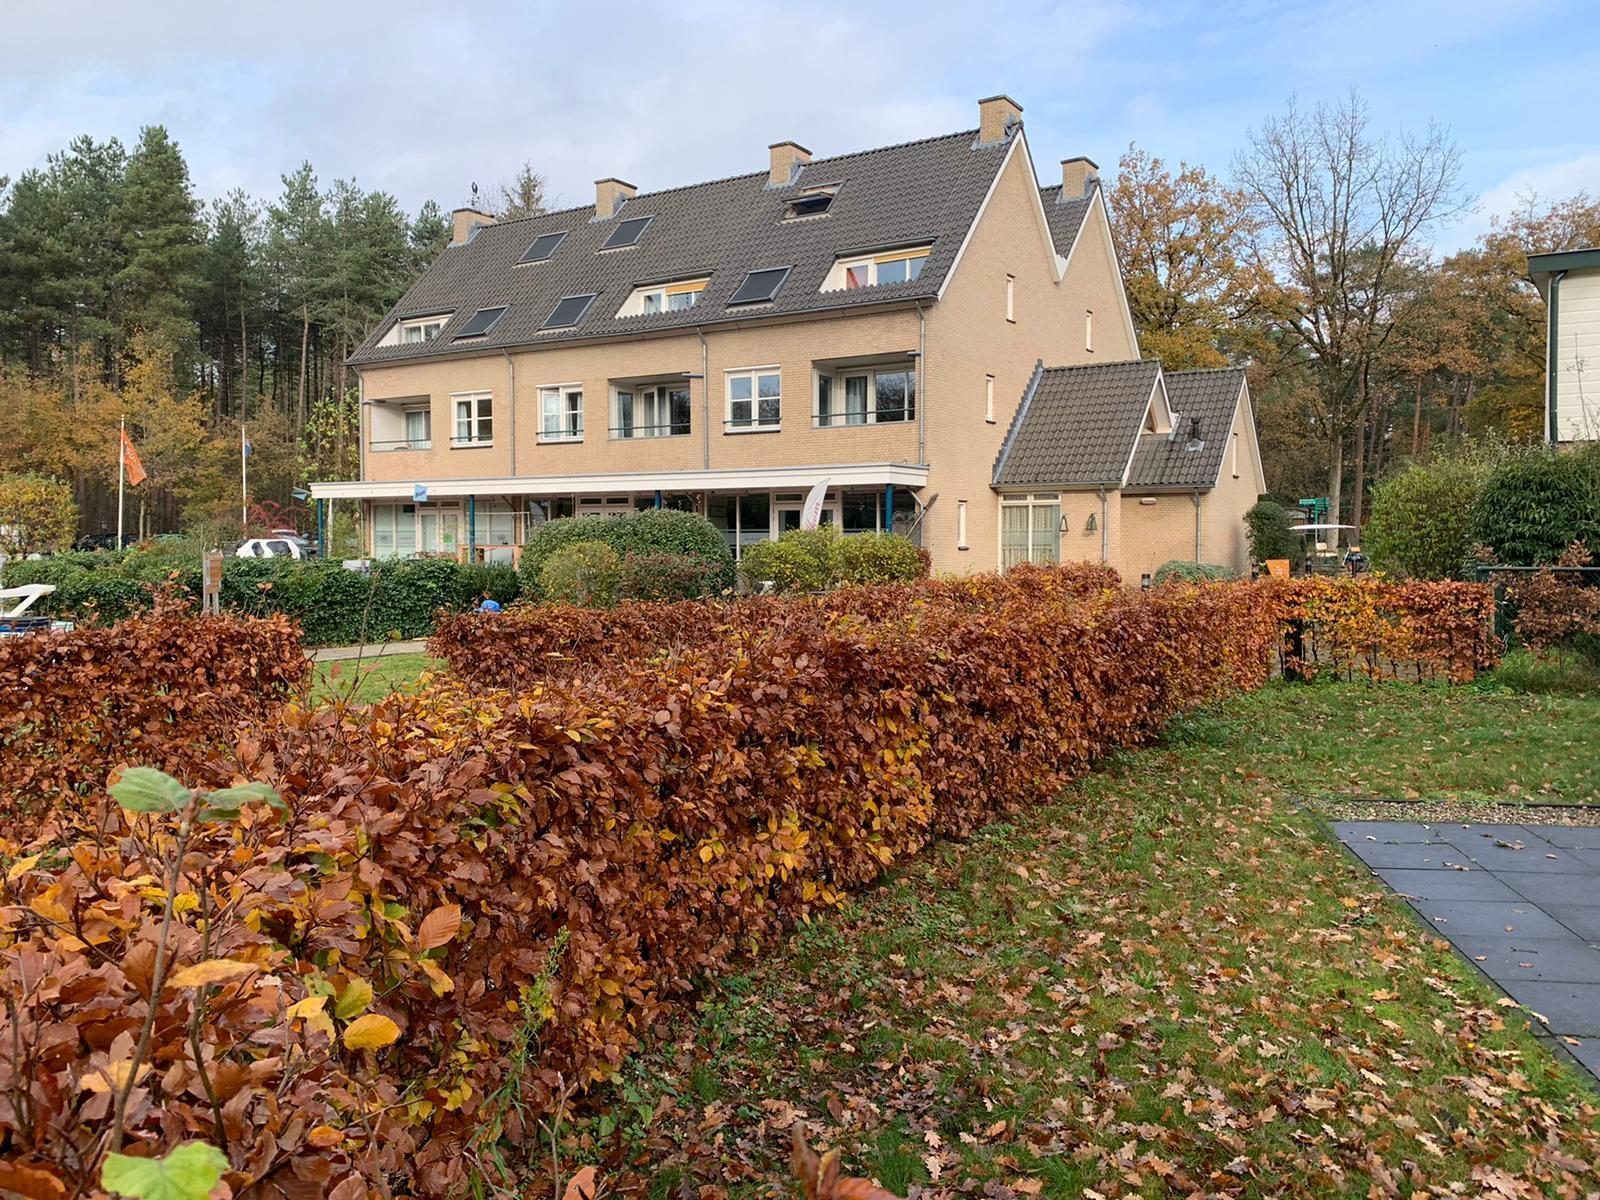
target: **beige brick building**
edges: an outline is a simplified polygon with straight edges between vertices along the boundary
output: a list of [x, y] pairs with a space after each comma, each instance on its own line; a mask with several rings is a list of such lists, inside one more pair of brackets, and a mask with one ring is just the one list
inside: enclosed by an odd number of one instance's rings
[[[939, 572], [991, 571], [1018, 560], [1105, 558], [1133, 580], [1168, 557], [1192, 557], [1197, 541], [1209, 560], [1241, 565], [1242, 518], [1261, 482], [1247, 396], [1228, 416], [1245, 458], [1243, 473], [1170, 488], [1154, 473], [1097, 480], [1087, 493], [1069, 477], [1016, 487], [1002, 479], [1003, 448], [1034, 436], [1017, 418], [1041, 369], [1107, 363], [1141, 365], [1094, 163], [1080, 157], [1061, 163], [1061, 180], [1040, 188], [1017, 104], [1003, 96], [980, 101], [978, 130], [820, 160], [793, 141], [770, 146], [766, 171], [651, 194], [613, 177], [597, 181], [595, 205], [506, 223], [465, 208], [455, 214], [453, 242], [351, 358], [361, 385], [362, 478], [311, 485], [318, 502], [362, 506], [370, 552], [380, 557], [435, 552], [510, 563], [537, 523], [560, 517], [661, 505], [701, 512], [721, 528], [734, 550], [798, 526], [807, 490], [826, 485], [824, 517], [849, 533], [893, 528], [921, 542]], [[1093, 496], [1098, 538], [1084, 535], [1085, 493]], [[1055, 527], [1043, 528], [1048, 494], [1058, 502]], [[1130, 446], [1149, 415], [1130, 415]]]

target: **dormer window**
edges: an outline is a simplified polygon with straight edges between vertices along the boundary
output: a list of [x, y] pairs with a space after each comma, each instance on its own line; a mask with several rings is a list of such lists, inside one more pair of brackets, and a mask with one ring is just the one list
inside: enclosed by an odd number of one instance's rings
[[621, 221], [600, 249], [609, 250], [630, 247], [638, 243], [646, 228], [653, 219], [653, 215]]
[[505, 313], [508, 306], [478, 309], [452, 340], [457, 340], [485, 336]]
[[396, 323], [390, 337], [385, 338], [382, 344], [393, 345], [415, 345], [428, 343], [436, 339], [453, 314], [446, 313], [419, 317], [402, 319]]
[[809, 187], [786, 203], [783, 217], [785, 221], [825, 215], [828, 211], [840, 185], [836, 183]]
[[538, 235], [519, 261], [519, 265], [546, 261], [552, 257], [556, 250], [567, 235], [567, 230]]
[[700, 300], [709, 281], [708, 277], [637, 286], [616, 315], [620, 318], [625, 317], [683, 311], [694, 307]]
[[822, 291], [849, 290], [914, 281], [919, 278], [930, 253], [930, 247], [922, 246], [866, 255], [848, 257], [837, 260], [823, 283]]

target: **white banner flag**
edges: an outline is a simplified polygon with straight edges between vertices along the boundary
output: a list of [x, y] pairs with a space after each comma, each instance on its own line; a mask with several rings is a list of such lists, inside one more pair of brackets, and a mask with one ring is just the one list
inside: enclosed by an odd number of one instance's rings
[[801, 530], [815, 530], [819, 526], [828, 484], [828, 479], [823, 479], [816, 484], [807, 495], [802, 512], [800, 526]]

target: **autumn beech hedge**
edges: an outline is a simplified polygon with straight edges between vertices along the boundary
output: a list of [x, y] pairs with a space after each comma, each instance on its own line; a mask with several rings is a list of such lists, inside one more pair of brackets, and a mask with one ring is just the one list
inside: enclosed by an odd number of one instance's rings
[[165, 603], [152, 612], [110, 625], [0, 639], [0, 829], [33, 818], [86, 786], [103, 786], [109, 769], [121, 762], [161, 763], [181, 771], [228, 743], [239, 724], [263, 720], [304, 683], [309, 669], [297, 627], [286, 618], [198, 617], [182, 606]]
[[[5, 846], [0, 983], [11, 1003], [0, 1020], [0, 1159], [54, 1177], [68, 1195], [88, 1190], [129, 1078], [125, 1150], [154, 1156], [192, 1140], [222, 1148], [233, 1193], [298, 1196], [314, 1186], [346, 1200], [365, 1194], [464, 1195], [476, 1174], [494, 1179], [497, 1142], [532, 1148], [536, 1120], [568, 1089], [606, 1079], [692, 988], [943, 835], [962, 836], [1005, 812], [1044, 801], [1111, 749], [1147, 743], [1175, 713], [1265, 680], [1279, 621], [1270, 596], [1247, 585], [1167, 588], [1151, 595], [1066, 584], [1068, 573], [1031, 572], [942, 590], [922, 605], [895, 590], [858, 594], [850, 612], [823, 601], [764, 606], [761, 633], [604, 660], [588, 671], [506, 692], [452, 680], [366, 708], [287, 706], [221, 755], [194, 764], [185, 783], [207, 789], [254, 781], [273, 787], [283, 806], [244, 805], [234, 820], [167, 827], [96, 798], [60, 811], [33, 846]], [[151, 987], [168, 911], [169, 972], [196, 985]], [[148, 1026], [151, 1070], [129, 1069]]]
[[1303, 635], [1298, 654], [1287, 640], [1281, 652], [1283, 667], [1309, 677], [1328, 672], [1343, 678], [1402, 678], [1467, 682], [1498, 664], [1504, 647], [1493, 628], [1494, 598], [1489, 585], [1462, 582], [1413, 580], [1395, 581], [1363, 576], [1265, 581], [1263, 585], [1278, 605], [1287, 632], [1295, 622]]
[[1076, 564], [1047, 570], [1024, 566], [1004, 576], [982, 575], [959, 579], [845, 588], [818, 596], [750, 597], [734, 600], [708, 599], [670, 603], [626, 602], [607, 609], [555, 604], [520, 606], [500, 614], [439, 614], [429, 653], [446, 660], [455, 676], [482, 686], [512, 688], [593, 668], [597, 664], [685, 650], [761, 636], [789, 614], [809, 610], [867, 621], [901, 617], [909, 612], [972, 611], [1007, 602], [1083, 600], [1121, 586], [1115, 570], [1097, 565]]

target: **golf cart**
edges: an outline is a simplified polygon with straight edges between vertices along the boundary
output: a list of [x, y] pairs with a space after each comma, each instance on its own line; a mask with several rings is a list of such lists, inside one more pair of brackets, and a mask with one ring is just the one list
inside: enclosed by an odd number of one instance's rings
[[46, 615], [27, 615], [27, 610], [42, 597], [56, 591], [54, 585], [44, 584], [29, 584], [0, 590], [0, 637], [15, 636], [58, 628], [71, 630], [73, 623], [57, 621]]

